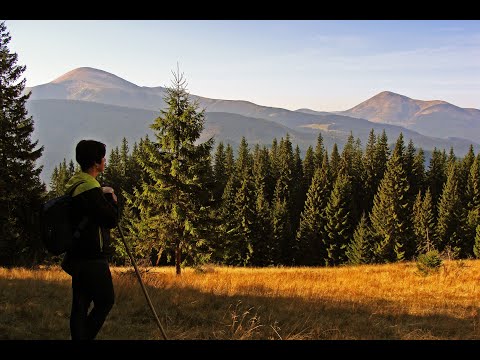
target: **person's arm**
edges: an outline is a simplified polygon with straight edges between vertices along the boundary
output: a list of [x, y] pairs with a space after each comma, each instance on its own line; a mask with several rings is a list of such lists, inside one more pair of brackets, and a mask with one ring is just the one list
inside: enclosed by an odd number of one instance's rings
[[[114, 228], [118, 224], [118, 220], [119, 216], [118, 206], [112, 193], [106, 194], [103, 193], [102, 188], [94, 188], [84, 193], [87, 198], [88, 208], [87, 210], [90, 215], [91, 220], [95, 222], [100, 226], [106, 228]], [[110, 198], [109, 200], [106, 198]]]

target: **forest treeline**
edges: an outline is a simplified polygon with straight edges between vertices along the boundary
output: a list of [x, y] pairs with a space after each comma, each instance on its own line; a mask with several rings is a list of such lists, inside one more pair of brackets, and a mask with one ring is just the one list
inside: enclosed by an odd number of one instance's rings
[[[430, 250], [436, 250], [451, 258], [480, 257], [480, 154], [474, 155], [473, 145], [463, 158], [456, 157], [453, 148], [448, 152], [434, 148], [427, 166], [423, 149], [416, 149], [411, 139], [406, 145], [402, 132], [391, 147], [384, 131], [378, 134], [371, 130], [365, 146], [351, 134], [341, 151], [335, 143], [330, 152], [326, 150], [320, 131], [315, 147], [309, 146], [302, 159], [298, 145], [293, 145], [288, 134], [268, 145], [249, 145], [243, 137], [236, 151], [229, 144], [215, 143], [214, 138], [198, 143], [205, 121], [205, 112], [189, 97], [184, 76], [177, 71], [165, 96], [166, 107], [151, 125], [155, 138], [144, 137], [132, 145], [125, 139], [109, 152], [105, 172], [97, 178], [102, 185], [112, 186], [117, 193], [121, 212], [121, 227], [136, 258], [154, 266], [174, 264], [178, 275], [183, 264], [193, 266], [207, 262], [221, 265], [242, 266], [337, 266], [347, 264], [387, 263], [413, 259]], [[24, 106], [30, 94], [24, 94], [25, 79], [20, 80], [25, 67], [17, 65], [17, 55], [7, 49], [10, 38], [3, 21], [0, 25], [0, 102], [0, 266], [31, 265], [60, 261], [46, 254], [40, 238], [40, 208], [47, 199], [64, 194], [66, 182], [79, 167], [69, 158], [55, 167], [48, 188], [40, 180], [41, 167], [36, 167], [36, 161], [42, 156], [43, 146], [30, 139], [35, 125]], [[117, 229], [112, 229], [115, 252], [112, 261], [118, 266], [129, 262]]]
[[[392, 150], [385, 132], [376, 135], [372, 129], [365, 147], [351, 135], [340, 153], [335, 143], [330, 153], [325, 149], [320, 132], [314, 149], [311, 145], [301, 159], [299, 146], [294, 146], [288, 137], [273, 140], [271, 146], [249, 145], [243, 137], [237, 151], [221, 142], [212, 150], [209, 163], [203, 168], [204, 189], [208, 194], [208, 211], [198, 228], [202, 228], [204, 236], [196, 246], [184, 249], [184, 263], [195, 264], [197, 260], [232, 266], [321, 266], [394, 262], [414, 259], [419, 255], [435, 249], [453, 258], [470, 258], [479, 256], [480, 244], [480, 155], [475, 155], [472, 146], [464, 158], [457, 158], [452, 151], [434, 149], [427, 167], [423, 150], [415, 148], [411, 140], [406, 146], [401, 133]], [[105, 172], [98, 180], [117, 189], [122, 212], [122, 220], [136, 255], [156, 264], [164, 265], [172, 262], [174, 254], [168, 243], [155, 224], [166, 220], [152, 208], [144, 208], [134, 199], [144, 190], [146, 199], [159, 196], [162, 202], [174, 200], [160, 197], [143, 165], [148, 161], [149, 151], [157, 145], [146, 136], [130, 150], [126, 139], [109, 153]], [[78, 168], [71, 159], [55, 167], [51, 180], [49, 196], [54, 197], [64, 193], [66, 181]], [[115, 260], [121, 265], [127, 258], [118, 234], [114, 231], [117, 249]]]

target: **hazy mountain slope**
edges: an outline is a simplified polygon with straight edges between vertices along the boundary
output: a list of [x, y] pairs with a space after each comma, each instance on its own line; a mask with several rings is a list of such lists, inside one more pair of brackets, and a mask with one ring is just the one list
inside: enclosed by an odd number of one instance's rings
[[[164, 87], [141, 87], [102, 70], [86, 67], [82, 67], [73, 70], [46, 84], [25, 89], [32, 92], [30, 100], [53, 99], [63, 99], [87, 101], [157, 111], [165, 106], [164, 100], [165, 92]], [[228, 112], [250, 117], [261, 118], [274, 121], [278, 114], [284, 114], [296, 115], [291, 111], [283, 109], [260, 106], [247, 101], [211, 99], [191, 94], [193, 100], [198, 100], [200, 108], [205, 108], [207, 112]], [[288, 115], [282, 115], [282, 123], [286, 126], [289, 119]]]
[[71, 158], [75, 163], [75, 146], [79, 140], [88, 138], [101, 140], [107, 144], [108, 152], [115, 146], [119, 146], [124, 136], [130, 141], [138, 140], [147, 133], [153, 134], [148, 128], [147, 124], [152, 122], [158, 116], [157, 112], [146, 110], [128, 108], [82, 101], [64, 100], [32, 100], [27, 102], [27, 108], [35, 123], [35, 128], [31, 138], [39, 139], [39, 145], [44, 145], [44, 152], [39, 161], [39, 165], [44, 165], [41, 178], [48, 184], [54, 167], [66, 158], [68, 162]]
[[[416, 147], [431, 151], [433, 148], [449, 150], [453, 146], [456, 156], [462, 156], [466, 154], [471, 144], [473, 145], [476, 152], [480, 150], [480, 144], [465, 139], [452, 137], [444, 139], [435, 137], [426, 136], [419, 133], [399, 126], [367, 122], [366, 126], [356, 126], [352, 132], [355, 138], [360, 138], [364, 147], [366, 144], [370, 130], [374, 129], [375, 134], [380, 135], [384, 129], [387, 135], [389, 143], [394, 143], [402, 132], [406, 146], [411, 138]], [[345, 140], [349, 134], [346, 130], [345, 124], [333, 123], [330, 125], [313, 124], [308, 127], [321, 129], [327, 131], [331, 134], [335, 133], [337, 138]], [[356, 119], [363, 121], [363, 119]]]
[[[122, 139], [126, 137], [131, 147], [147, 134], [154, 140], [154, 133], [149, 127], [160, 114], [154, 111], [115, 106], [84, 101], [52, 99], [48, 100], [28, 100], [27, 108], [35, 123], [35, 127], [32, 138], [44, 146], [44, 152], [38, 164], [43, 165], [42, 180], [48, 184], [54, 167], [58, 165], [64, 158], [75, 161], [74, 154], [75, 145], [80, 139], [93, 138], [105, 142], [109, 151], [116, 146], [120, 146]], [[310, 145], [315, 143], [318, 131], [311, 131], [307, 133], [299, 132], [284, 126], [265, 120], [245, 117], [237, 114], [221, 113], [206, 113], [205, 127], [199, 140], [202, 142], [214, 135], [217, 144], [221, 141], [232, 144], [235, 148], [240, 143], [241, 137], [245, 136], [252, 149], [256, 143], [270, 145], [275, 136], [279, 140], [289, 132], [292, 142], [300, 146], [303, 152]], [[336, 142], [343, 147], [343, 141], [332, 138], [326, 134], [325, 144], [330, 147]]]
[[100, 70], [86, 67], [82, 67], [71, 71], [63, 75], [49, 83], [32, 87], [26, 88], [25, 91], [31, 91], [30, 100], [59, 99], [80, 100], [127, 107], [132, 108], [144, 109], [157, 111], [164, 106], [165, 89], [161, 87], [157, 87], [151, 88], [138, 86], [107, 72]]
[[[417, 131], [427, 136], [442, 137], [453, 136], [477, 142], [480, 134], [480, 109], [463, 109], [441, 100], [424, 101], [411, 99], [405, 96], [386, 91], [384, 91], [346, 111], [326, 112], [303, 109], [292, 111], [280, 108], [262, 106], [244, 100], [233, 100], [211, 99], [195, 95], [191, 97], [198, 101], [201, 108], [205, 108], [207, 112], [226, 112], [273, 121], [300, 131], [305, 131], [301, 126], [313, 123], [330, 124], [335, 123], [338, 129], [347, 133], [351, 130], [355, 132], [366, 125], [368, 130], [373, 127], [370, 123], [358, 122], [358, 118], [365, 119], [375, 123], [383, 123], [397, 125]], [[50, 99], [63, 99], [80, 100], [157, 111], [164, 107], [165, 87], [140, 87], [117, 76], [102, 70], [86, 67], [72, 70], [49, 83], [30, 88], [26, 91], [32, 90], [31, 100]], [[322, 116], [316, 120], [312, 120], [310, 116]]]
[[[164, 99], [165, 89], [161, 87], [150, 88], [146, 87], [140, 87], [102, 70], [84, 67], [73, 70], [61, 76], [50, 83], [25, 89], [32, 92], [30, 100], [55, 99], [62, 99], [86, 101], [157, 111], [165, 106]], [[227, 112], [260, 119], [270, 120], [289, 127], [294, 127], [305, 123], [304, 114], [284, 109], [257, 105], [248, 101], [211, 99], [191, 94], [193, 100], [198, 101], [200, 108], [204, 108], [208, 112]]]
[[[204, 141], [213, 135], [217, 140], [217, 144], [221, 139], [224, 143], [239, 144], [242, 136], [245, 136], [247, 142], [252, 150], [255, 144], [270, 146], [274, 138], [280, 139], [285, 138], [288, 132], [294, 148], [298, 144], [303, 153], [311, 144], [313, 147], [317, 139], [319, 130], [305, 132], [301, 132], [273, 122], [266, 120], [247, 117], [241, 115], [221, 112], [207, 112], [205, 128], [199, 140]], [[339, 141], [327, 133], [325, 136], [325, 145], [330, 148], [335, 141], [342, 147], [343, 141]]]
[[480, 110], [474, 109], [463, 109], [448, 103], [444, 103], [429, 107], [419, 112], [412, 118], [408, 127], [413, 130], [423, 133], [433, 133], [439, 137], [462, 137], [478, 142], [480, 139]]
[[[51, 99], [53, 100], [28, 100], [27, 107], [35, 122], [34, 139], [38, 139], [40, 145], [44, 145], [45, 149], [39, 164], [44, 165], [42, 180], [48, 183], [54, 166], [58, 165], [63, 159], [74, 159], [74, 147], [81, 138], [93, 138], [103, 140], [110, 149], [121, 144], [121, 140], [126, 137], [131, 146], [147, 134], [153, 138], [153, 132], [149, 127], [160, 113], [155, 111], [129, 108], [84, 101]], [[199, 140], [204, 141], [214, 135], [217, 144], [221, 141], [232, 144], [235, 149], [244, 135], [251, 148], [257, 143], [269, 146], [275, 136], [279, 140], [288, 133], [294, 146], [298, 144], [303, 153], [309, 145], [315, 146], [318, 133], [322, 132], [326, 148], [330, 150], [335, 142], [341, 150], [349, 133], [342, 130], [335, 124], [311, 124], [299, 131], [267, 120], [245, 117], [237, 114], [213, 112], [206, 114], [205, 128]], [[462, 156], [468, 149], [469, 144], [461, 139], [452, 139], [448, 142], [445, 140], [427, 137], [394, 125], [384, 125], [391, 144], [402, 131], [407, 142], [411, 137], [415, 144], [427, 151], [435, 147], [448, 149], [447, 145], [453, 145], [457, 155]], [[361, 127], [352, 133], [361, 140], [364, 146], [371, 128]], [[379, 126], [374, 130], [378, 135], [381, 131], [381, 124], [368, 123]], [[475, 144], [475, 150], [479, 151], [479, 146]], [[369, 123], [363, 119], [359, 122]]]
[[[50, 83], [27, 89], [32, 91], [31, 100], [50, 99], [63, 99], [87, 101], [156, 111], [164, 107], [165, 88], [160, 87], [154, 88], [140, 87], [102, 70], [84, 67], [73, 70], [61, 76]], [[334, 114], [317, 112], [313, 115], [297, 111], [292, 111], [280, 108], [262, 106], [246, 101], [213, 99], [192, 95], [192, 100], [198, 100], [200, 108], [204, 108], [208, 112], [225, 112], [273, 121], [292, 128], [311, 123], [335, 123], [347, 127], [346, 131], [355, 130], [357, 119]], [[306, 131], [303, 127], [297, 131]], [[362, 126], [368, 123], [363, 120]], [[315, 120], [315, 116], [320, 116]]]
[[[201, 108], [205, 108], [207, 112], [225, 112], [269, 120], [293, 128], [308, 124], [311, 120], [308, 116], [322, 116], [319, 123], [330, 123], [335, 122], [339, 126], [344, 126], [343, 131], [349, 131], [364, 125], [354, 124], [357, 118], [365, 119], [372, 122], [399, 125], [422, 133], [429, 136], [442, 137], [450, 136], [461, 137], [477, 143], [480, 132], [480, 111], [476, 109], [463, 109], [440, 100], [424, 101], [411, 99], [406, 96], [384, 91], [346, 111], [326, 112], [303, 109], [292, 111], [280, 108], [262, 106], [244, 100], [233, 100], [211, 99], [195, 95], [191, 97], [198, 101]], [[117, 76], [102, 70], [87, 67], [83, 67], [72, 70], [49, 83], [26, 89], [27, 91], [32, 90], [31, 100], [48, 99], [61, 99], [80, 100], [157, 111], [164, 107], [165, 87], [140, 87]], [[342, 122], [338, 116], [345, 116]], [[329, 118], [334, 115], [338, 117]]]
[[295, 110], [295, 112], [299, 112], [308, 114], [313, 115], [329, 115], [333, 114], [332, 112], [318, 111], [313, 110], [306, 108], [303, 108]]

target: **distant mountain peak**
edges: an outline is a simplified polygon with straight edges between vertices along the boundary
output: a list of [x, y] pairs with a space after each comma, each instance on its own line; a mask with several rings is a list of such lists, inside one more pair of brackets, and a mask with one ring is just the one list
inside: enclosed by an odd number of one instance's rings
[[[389, 91], [383, 91], [350, 109], [340, 113], [356, 117], [367, 119], [371, 121], [378, 122], [392, 123], [392, 116], [394, 121], [410, 117], [412, 112], [418, 111], [418, 107], [413, 100], [405, 96]], [[409, 108], [412, 103], [416, 109]]]
[[388, 95], [399, 96], [403, 96], [403, 95], [396, 93], [395, 93], [391, 91], [386, 90], [384, 91], [383, 91], [377, 94], [378, 95]]
[[108, 88], [115, 87], [124, 88], [126, 87], [131, 88], [133, 87], [138, 88], [138, 86], [119, 77], [115, 75], [105, 71], [99, 69], [88, 67], [80, 67], [70, 71], [55, 79], [51, 83], [59, 84], [69, 82], [82, 82], [96, 85], [102, 87]]
[[383, 91], [348, 110], [338, 113], [345, 115], [366, 119], [370, 121], [406, 126], [410, 125], [417, 115], [430, 108], [440, 105], [449, 104], [444, 101], [438, 100], [432, 100], [426, 101], [413, 99], [390, 91]]
[[381, 92], [369, 99], [369, 100], [376, 99], [381, 99], [385, 100], [390, 98], [391, 99], [397, 98], [405, 100], [410, 100], [412, 99], [408, 97], [400, 94], [389, 91], [383, 91]]

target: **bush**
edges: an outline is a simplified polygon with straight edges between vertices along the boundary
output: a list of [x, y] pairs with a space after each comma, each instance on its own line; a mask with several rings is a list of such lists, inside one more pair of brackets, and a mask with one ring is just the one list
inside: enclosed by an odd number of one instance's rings
[[427, 275], [433, 272], [438, 271], [442, 264], [442, 259], [439, 252], [436, 250], [431, 250], [424, 254], [420, 254], [417, 259], [417, 268], [422, 275]]

